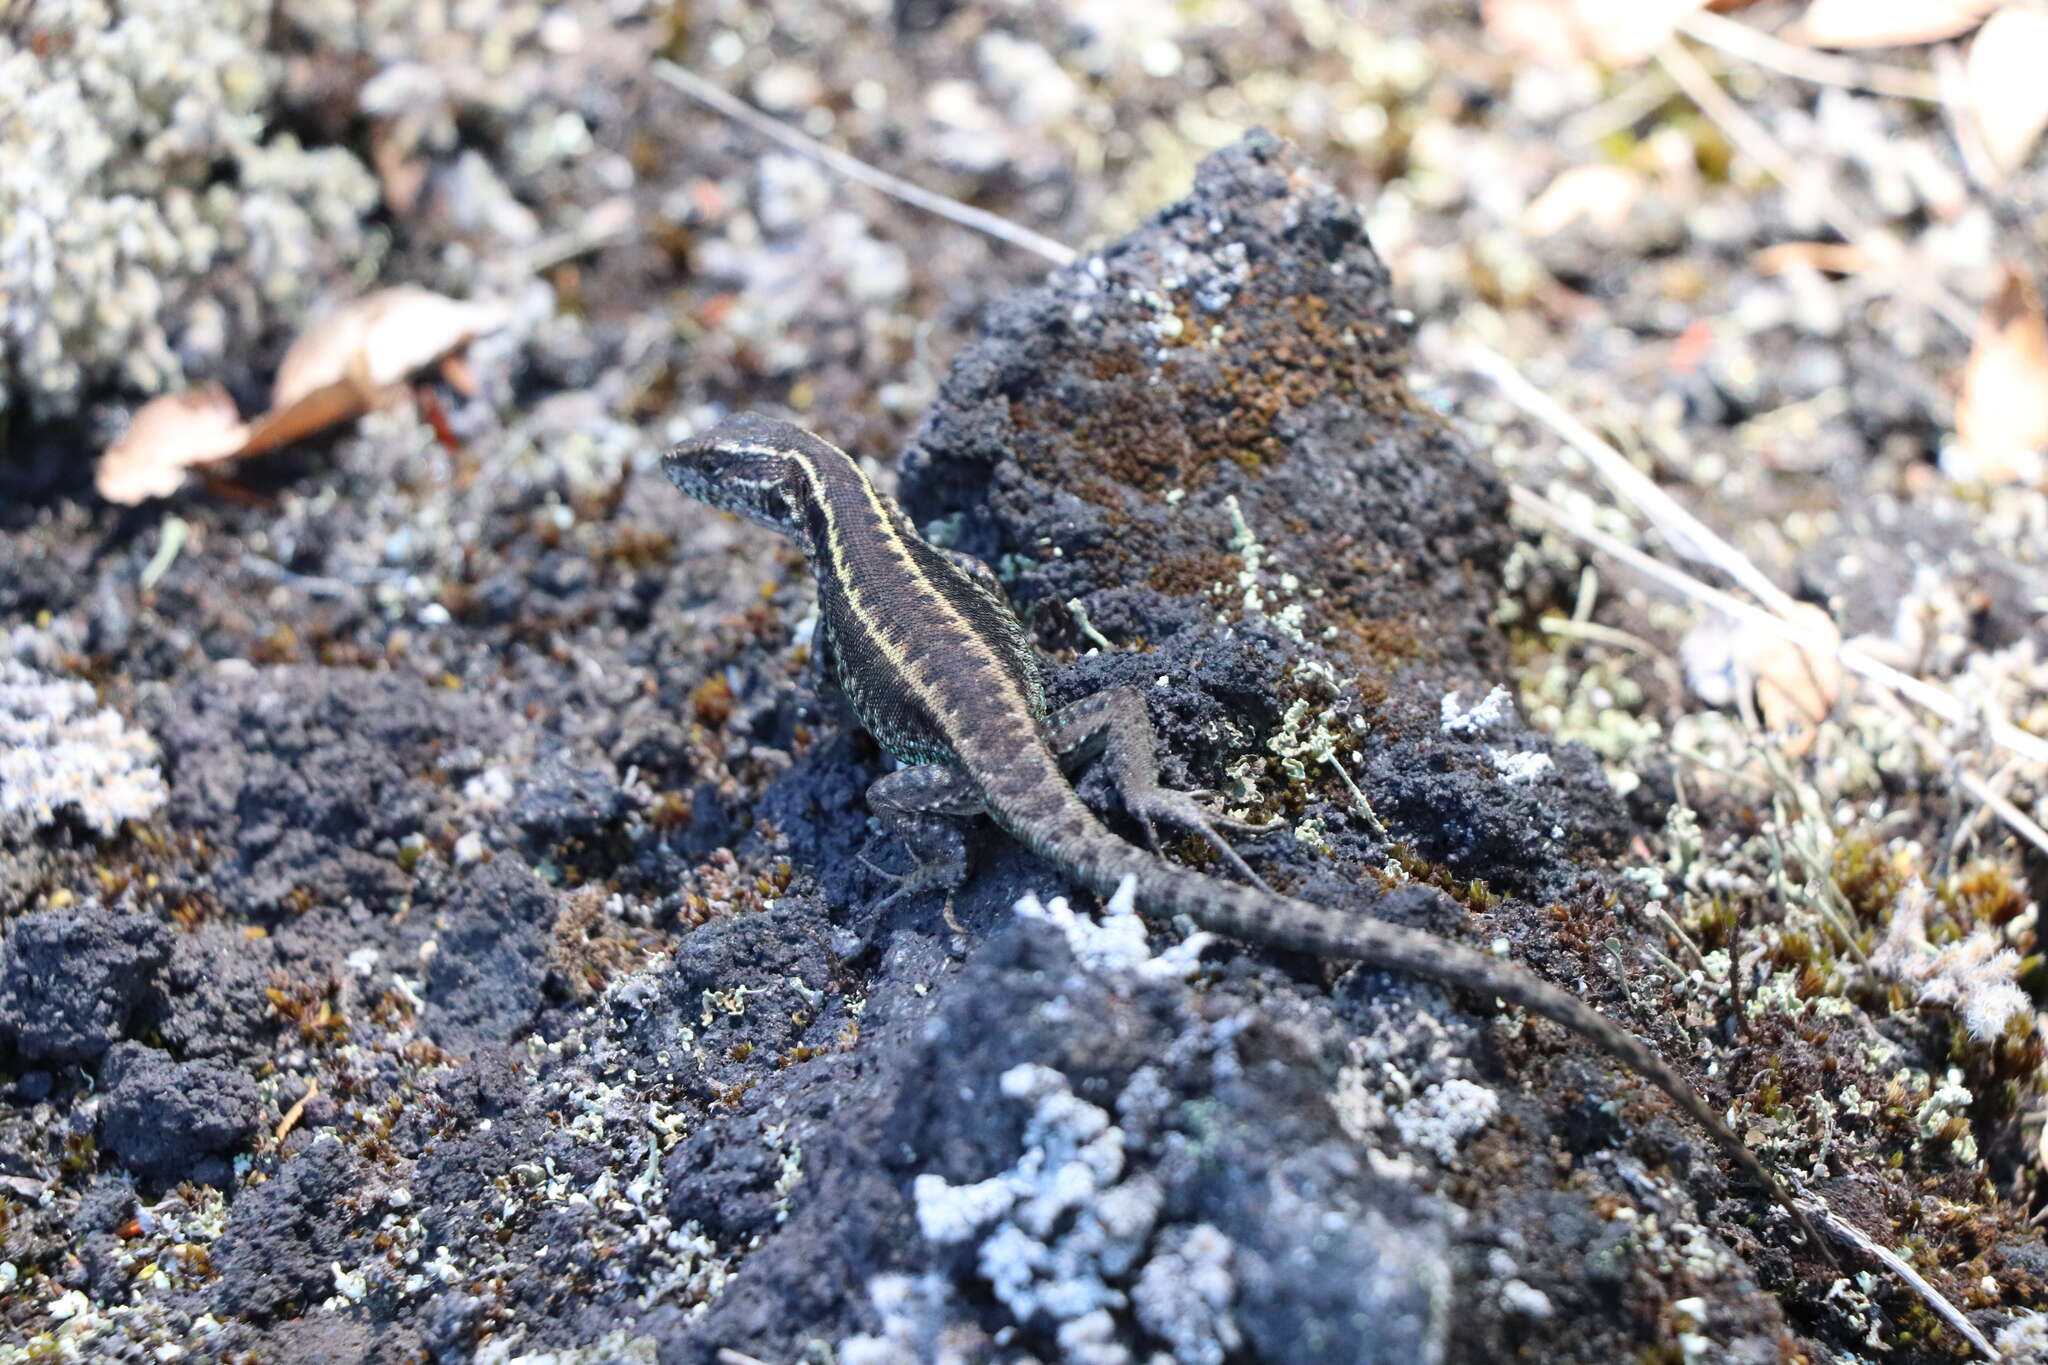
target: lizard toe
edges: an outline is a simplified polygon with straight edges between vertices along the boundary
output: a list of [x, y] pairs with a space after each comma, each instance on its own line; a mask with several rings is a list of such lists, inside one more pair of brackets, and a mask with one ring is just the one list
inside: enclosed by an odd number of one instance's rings
[[1265, 827], [1249, 826], [1209, 810], [1190, 792], [1159, 788], [1130, 803], [1132, 813], [1150, 834], [1156, 821], [1205, 839], [1232, 870], [1248, 883], [1272, 895], [1272, 890], [1247, 864], [1218, 831], [1218, 826], [1248, 832], [1258, 832]]

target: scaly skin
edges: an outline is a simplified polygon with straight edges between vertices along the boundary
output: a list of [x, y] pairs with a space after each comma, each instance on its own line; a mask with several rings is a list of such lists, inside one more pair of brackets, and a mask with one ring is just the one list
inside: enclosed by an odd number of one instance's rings
[[1106, 898], [1129, 878], [1139, 910], [1158, 916], [1184, 915], [1204, 929], [1291, 951], [1403, 970], [1522, 1006], [1585, 1037], [1663, 1090], [1721, 1145], [1735, 1163], [1788, 1209], [1820, 1250], [1826, 1248], [1792, 1195], [1690, 1084], [1640, 1039], [1574, 996], [1509, 963], [1407, 926], [1332, 911], [1266, 889], [1220, 881], [1117, 839], [1077, 796], [1062, 767], [1060, 753], [1102, 747], [1126, 803], [1148, 827], [1158, 818], [1208, 836], [1250, 877], [1188, 794], [1160, 789], [1142, 700], [1123, 692], [1090, 699], [1050, 716], [1034, 650], [993, 577], [978, 563], [928, 545], [842, 450], [794, 426], [744, 414], [666, 452], [664, 470], [683, 492], [791, 536], [807, 555], [819, 592], [818, 648], [862, 723], [888, 752], [914, 767], [881, 779], [870, 792], [871, 807], [909, 838], [921, 864], [897, 893], [956, 883], [965, 872], [959, 835], [938, 819], [984, 812], [1014, 838]]

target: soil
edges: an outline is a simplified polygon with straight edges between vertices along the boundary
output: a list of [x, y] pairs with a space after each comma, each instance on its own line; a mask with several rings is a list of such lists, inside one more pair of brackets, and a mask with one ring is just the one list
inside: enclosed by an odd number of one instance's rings
[[[78, 428], [18, 429], [17, 503], [0, 511], [0, 622], [157, 744], [168, 800], [109, 836], [69, 810], [0, 849], [0, 1361], [68, 1340], [89, 1359], [264, 1361], [1005, 1362], [1947, 1361], [1968, 1351], [1876, 1266], [1829, 1263], [1651, 1088], [1569, 1033], [1420, 980], [1153, 929], [1135, 953], [1044, 903], [1091, 898], [986, 827], [950, 925], [934, 895], [884, 904], [904, 851], [868, 820], [862, 792], [891, 766], [811, 669], [812, 589], [788, 546], [676, 495], [653, 460], [667, 432], [729, 405], [788, 409], [878, 464], [926, 535], [991, 564], [1047, 657], [1055, 704], [1119, 684], [1141, 688], [1164, 744], [1165, 777], [1275, 828], [1241, 845], [1259, 874], [1294, 896], [1493, 947], [1637, 1030], [1844, 1217], [1916, 1257], [1989, 1333], [2048, 1294], [2039, 1235], [1975, 1162], [1935, 1148], [1903, 1091], [1817, 1140], [1786, 1116], [1801, 1094], [1882, 1096], [1906, 1066], [1937, 1076], [1964, 1051], [1948, 1024], [1873, 995], [1833, 1010], [1746, 1011], [1686, 976], [1640, 871], [1682, 794], [1665, 749], [1645, 744], [1625, 794], [1604, 754], [1533, 726], [1510, 700], [1535, 646], [1501, 608], [1568, 591], [1558, 563], [1529, 569], [1498, 466], [1411, 376], [1415, 333], [1355, 199], [1298, 147], [1254, 132], [1206, 158], [1185, 196], [1046, 277], [977, 243], [919, 262], [901, 303], [963, 343], [930, 395], [871, 396], [920, 346], [821, 296], [793, 329], [808, 363], [788, 370], [718, 322], [736, 304], [699, 248], [725, 220], [717, 187], [754, 169], [741, 141], [643, 146], [647, 197], [693, 190], [707, 218], [554, 274], [562, 321], [531, 321], [480, 397], [427, 386], [440, 426], [403, 409], [152, 509], [109, 510], [44, 457]], [[1990, 1050], [1970, 1074], [2007, 1080], [1969, 1114], [2001, 1177], [2022, 1164], [2020, 1106], [2039, 1056]], [[2026, 638], [2030, 570], [1981, 547], [1987, 648]], [[1823, 546], [1802, 561], [1806, 590], [1881, 623], [1888, 589]], [[1725, 792], [1699, 804], [1717, 839], [1754, 834], [1759, 815]], [[1910, 538], [1926, 562], [1954, 563], [1970, 537], [1932, 516]], [[897, 5], [905, 41], [947, 22], [952, 6]], [[1098, 777], [1079, 786], [1120, 834], [1143, 838]], [[1063, 211], [1054, 176], [991, 191]], [[674, 106], [641, 81], [623, 100], [649, 127]], [[817, 248], [817, 216], [774, 250], [799, 263]], [[1859, 872], [1875, 905], [1888, 875], [1874, 851]]]

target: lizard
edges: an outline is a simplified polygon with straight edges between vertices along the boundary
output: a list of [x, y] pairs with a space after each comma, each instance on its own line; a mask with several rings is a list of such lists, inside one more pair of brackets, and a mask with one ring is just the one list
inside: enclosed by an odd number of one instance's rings
[[[663, 452], [663, 471], [682, 493], [785, 535], [802, 550], [818, 591], [814, 652], [878, 745], [903, 765], [867, 788], [869, 811], [907, 843], [917, 863], [885, 901], [939, 886], [951, 893], [967, 876], [962, 819], [982, 814], [1035, 854], [1105, 898], [1129, 881], [1137, 909], [1156, 917], [1184, 916], [1197, 927], [1245, 942], [1405, 972], [1518, 1005], [1582, 1036], [1658, 1087], [1712, 1137], [1745, 1174], [1786, 1208], [1822, 1255], [1830, 1254], [1797, 1199], [1689, 1082], [1638, 1036], [1576, 997], [1520, 966], [1426, 931], [1369, 916], [1341, 914], [1267, 888], [1216, 830], [1260, 830], [1212, 813], [1193, 793], [1160, 785], [1156, 737], [1142, 695], [1133, 687], [1110, 688], [1052, 712], [1035, 650], [992, 569], [970, 555], [930, 545], [847, 453], [802, 428], [749, 413], [735, 416]], [[1155, 844], [1151, 853], [1116, 836], [1079, 796], [1066, 775], [1070, 766], [1100, 760], [1124, 804]], [[1246, 884], [1221, 880], [1158, 855], [1154, 829], [1161, 822], [1206, 839]]]

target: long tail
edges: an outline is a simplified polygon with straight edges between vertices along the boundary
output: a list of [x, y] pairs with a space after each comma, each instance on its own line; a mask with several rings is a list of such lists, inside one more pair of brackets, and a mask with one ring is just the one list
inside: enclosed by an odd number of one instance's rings
[[1212, 878], [1158, 858], [1115, 838], [1105, 829], [1081, 849], [1067, 849], [1080, 876], [1098, 895], [1110, 896], [1126, 876], [1134, 877], [1139, 909], [1157, 914], [1183, 914], [1202, 928], [1242, 940], [1332, 959], [1351, 960], [1399, 970], [1509, 1001], [1580, 1034], [1659, 1087], [1703, 1128], [1744, 1172], [1789, 1211], [1817, 1249], [1828, 1255], [1827, 1246], [1792, 1194], [1694, 1088], [1640, 1038], [1570, 994], [1514, 964], [1407, 926], [1362, 916], [1341, 914], [1309, 903]]

